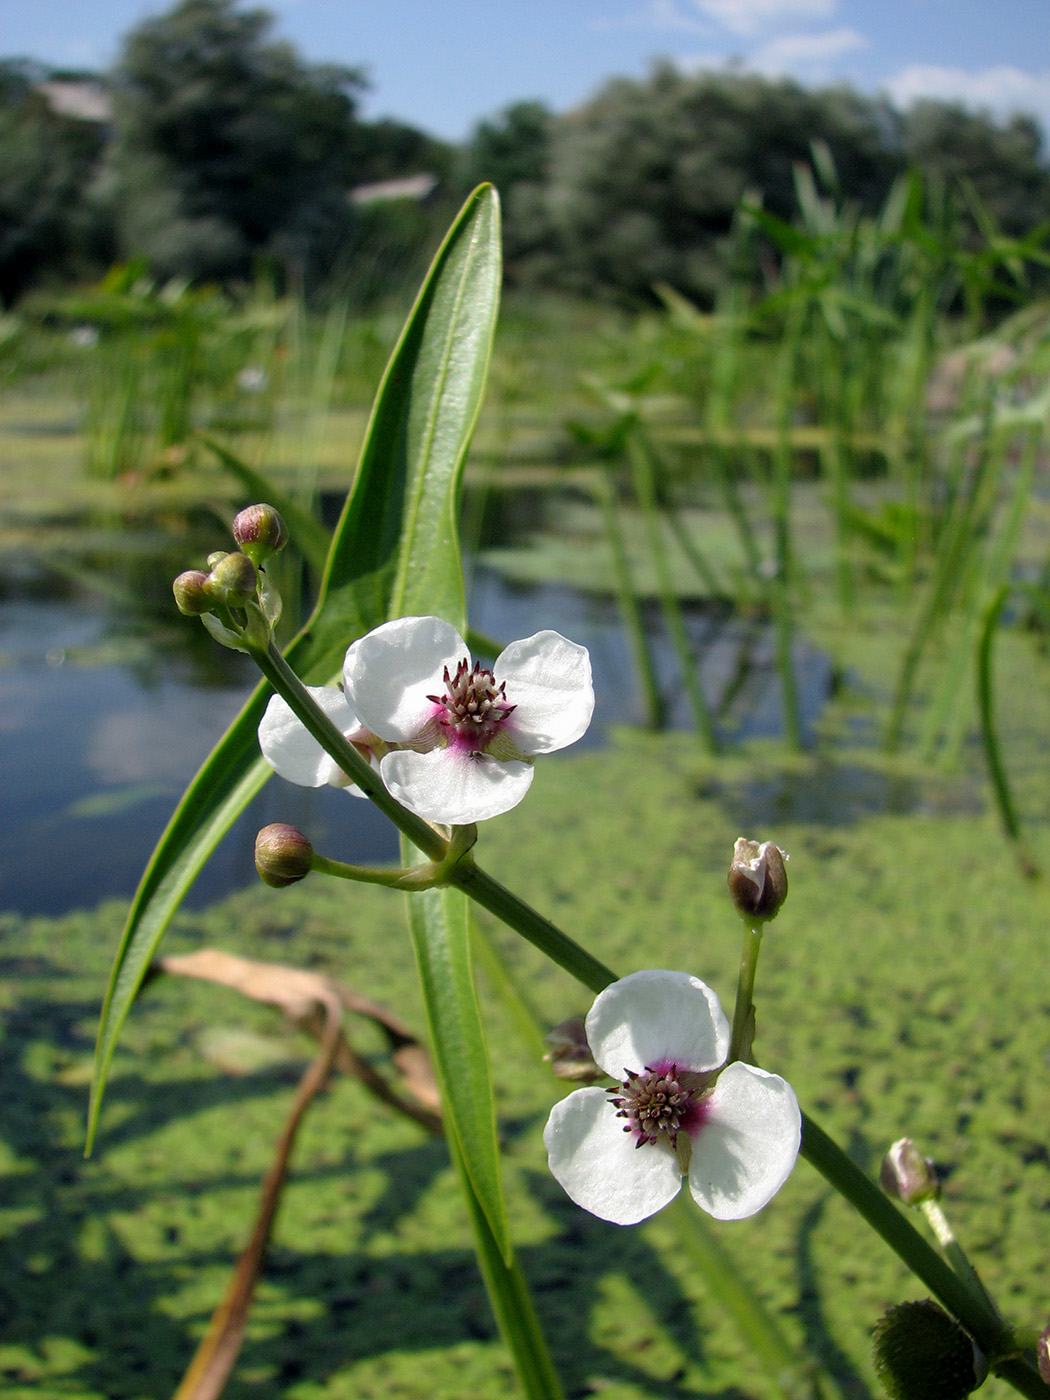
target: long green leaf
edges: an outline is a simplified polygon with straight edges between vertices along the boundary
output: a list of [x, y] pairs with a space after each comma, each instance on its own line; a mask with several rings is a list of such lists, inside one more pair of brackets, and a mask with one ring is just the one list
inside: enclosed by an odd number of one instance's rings
[[563, 1392], [523, 1274], [516, 1257], [506, 1258], [492, 1233], [460, 1154], [458, 1138], [451, 1131], [448, 1135], [450, 1153], [464, 1189], [464, 1195], [474, 1232], [479, 1265], [501, 1334], [512, 1356], [525, 1400], [563, 1400]]
[[[510, 1268], [513, 1254], [502, 1191], [490, 1063], [482, 1027], [471, 962], [468, 898], [455, 888], [443, 887], [408, 896], [408, 922], [416, 955], [443, 1106], [474, 1193], [505, 1263]], [[406, 862], [419, 858], [409, 843], [402, 842]]]
[[[499, 200], [490, 186], [482, 186], [469, 198], [437, 254], [390, 361], [374, 407], [355, 480], [336, 531], [316, 610], [286, 654], [295, 671], [308, 683], [324, 683], [336, 676], [344, 650], [352, 640], [416, 602], [421, 610], [456, 617], [464, 612], [455, 525], [455, 508], [463, 463], [479, 410], [500, 292]], [[87, 1135], [90, 1151], [106, 1078], [122, 1025], [154, 952], [177, 907], [224, 833], [270, 774], [258, 753], [257, 730], [269, 692], [260, 686], [197, 774], [163, 834], [136, 893], [116, 957], [100, 1020]]]

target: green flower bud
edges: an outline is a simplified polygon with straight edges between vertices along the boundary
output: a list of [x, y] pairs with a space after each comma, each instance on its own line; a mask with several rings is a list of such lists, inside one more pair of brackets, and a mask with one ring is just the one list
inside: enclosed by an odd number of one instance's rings
[[206, 591], [218, 602], [233, 606], [242, 606], [254, 598], [258, 582], [255, 566], [246, 555], [235, 552], [226, 554], [213, 566], [205, 584]]
[[940, 1184], [932, 1162], [921, 1154], [913, 1141], [903, 1137], [892, 1145], [882, 1162], [880, 1172], [880, 1182], [886, 1193], [899, 1199], [906, 1205], [915, 1206], [926, 1200], [937, 1199], [940, 1195]]
[[785, 863], [788, 858], [785, 852], [770, 842], [759, 844], [741, 837], [736, 841], [727, 880], [731, 896], [738, 911], [746, 918], [763, 922], [774, 919], [788, 894], [788, 884]]
[[296, 827], [276, 822], [261, 829], [257, 836], [255, 844], [255, 861], [257, 872], [264, 883], [276, 888], [284, 887], [305, 878], [312, 868], [313, 850], [311, 843]]
[[987, 1373], [986, 1359], [960, 1324], [931, 1299], [902, 1303], [889, 1309], [877, 1323], [873, 1333], [873, 1359], [879, 1378], [892, 1400], [962, 1400], [981, 1385]]
[[284, 548], [289, 538], [287, 527], [279, 513], [267, 504], [256, 504], [243, 509], [235, 518], [232, 529], [234, 539], [242, 550], [257, 567], [269, 557]]
[[223, 560], [228, 557], [229, 551], [223, 550], [219, 550], [211, 553], [207, 556], [207, 565], [209, 569], [213, 569]]
[[182, 573], [174, 581], [172, 586], [175, 600], [180, 612], [189, 615], [199, 615], [209, 612], [214, 605], [213, 600], [208, 594], [205, 587], [209, 576], [200, 570], [190, 570]]

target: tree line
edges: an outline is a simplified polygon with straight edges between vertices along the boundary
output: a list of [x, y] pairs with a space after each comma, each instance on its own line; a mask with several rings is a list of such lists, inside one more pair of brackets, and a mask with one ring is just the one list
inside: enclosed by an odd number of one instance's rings
[[[155, 277], [226, 281], [251, 278], [262, 263], [315, 289], [349, 276], [363, 296], [380, 293], [428, 252], [463, 194], [480, 180], [492, 180], [504, 199], [508, 275], [518, 283], [637, 302], [662, 282], [706, 304], [740, 248], [733, 236], [735, 212], [747, 201], [788, 222], [796, 210], [795, 168], [818, 154], [838, 197], [868, 214], [877, 211], [902, 173], [916, 168], [940, 199], [953, 202], [960, 238], [990, 228], [1018, 237], [1050, 221], [1050, 174], [1036, 121], [1020, 115], [1003, 124], [953, 104], [923, 101], [903, 114], [886, 101], [841, 87], [817, 90], [740, 71], [688, 75], [665, 63], [641, 80], [613, 79], [575, 111], [556, 115], [540, 102], [521, 101], [478, 127], [460, 149], [397, 121], [364, 122], [358, 109], [367, 83], [362, 69], [307, 63], [291, 45], [272, 38], [273, 16], [230, 0], [183, 0], [128, 33], [113, 71], [99, 75], [54, 73], [26, 60], [0, 62], [0, 299], [9, 304], [33, 286], [87, 280], [115, 262], [141, 257]], [[422, 172], [435, 177], [436, 196], [381, 200], [350, 197], [360, 187]], [[54, 88], [91, 81], [106, 97], [106, 117], [90, 121], [55, 104]]]

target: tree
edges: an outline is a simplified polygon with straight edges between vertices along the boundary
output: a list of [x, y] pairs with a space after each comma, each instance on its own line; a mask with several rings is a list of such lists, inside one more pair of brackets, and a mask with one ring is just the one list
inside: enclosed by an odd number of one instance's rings
[[10, 304], [28, 285], [45, 277], [66, 278], [95, 269], [110, 253], [109, 231], [104, 218], [92, 202], [91, 188], [105, 139], [103, 126], [56, 114], [38, 85], [53, 74], [25, 60], [0, 63], [0, 301]]
[[902, 146], [907, 159], [949, 187], [965, 184], [1004, 233], [1021, 236], [1038, 223], [1050, 219], [1050, 178], [1042, 156], [1040, 131], [1033, 118], [1017, 115], [1003, 126], [997, 125], [986, 115], [971, 112], [956, 104], [927, 101], [915, 103], [903, 120]]
[[116, 137], [110, 161], [110, 192], [125, 253], [144, 253], [158, 274], [229, 276], [247, 273], [254, 253], [263, 249], [308, 264], [337, 239], [348, 214], [345, 193], [358, 177], [360, 140], [355, 105], [365, 82], [359, 69], [305, 63], [290, 45], [268, 39], [273, 17], [262, 9], [240, 10], [234, 0], [183, 0], [168, 13], [146, 21], [128, 35], [114, 79]]

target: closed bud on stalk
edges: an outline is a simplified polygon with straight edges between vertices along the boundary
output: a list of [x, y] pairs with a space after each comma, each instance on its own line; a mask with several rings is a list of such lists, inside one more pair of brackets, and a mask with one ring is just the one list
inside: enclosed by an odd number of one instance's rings
[[242, 606], [254, 598], [258, 582], [255, 566], [246, 555], [235, 552], [224, 555], [212, 568], [205, 585], [206, 589], [216, 601], [232, 606]]
[[873, 1334], [873, 1356], [875, 1368], [884, 1387], [893, 1400], [962, 1400], [981, 1385], [987, 1373], [985, 1358], [964, 1328], [931, 1299], [904, 1303], [888, 1309], [876, 1325]]
[[284, 548], [289, 537], [287, 528], [282, 518], [274, 508], [263, 503], [244, 508], [235, 518], [232, 529], [233, 537], [244, 554], [248, 556], [256, 566], [262, 565], [268, 557]]
[[1041, 1334], [1037, 1342], [1037, 1363], [1040, 1375], [1046, 1385], [1050, 1386], [1050, 1325]]
[[881, 1163], [880, 1182], [887, 1194], [899, 1198], [905, 1205], [914, 1206], [924, 1201], [937, 1199], [940, 1195], [940, 1185], [933, 1163], [922, 1155], [912, 1140], [907, 1137], [894, 1142]]
[[205, 587], [208, 581], [208, 575], [200, 570], [190, 570], [182, 573], [173, 582], [173, 593], [180, 612], [189, 615], [201, 615], [210, 611], [214, 604]]
[[727, 880], [731, 896], [739, 913], [746, 918], [764, 922], [775, 918], [788, 894], [788, 883], [785, 863], [788, 858], [785, 852], [770, 842], [758, 843], [741, 837], [736, 841]]
[[544, 1057], [556, 1077], [582, 1083], [593, 1083], [604, 1076], [594, 1060], [587, 1039], [584, 1018], [575, 1016], [559, 1024], [543, 1038], [548, 1050]]
[[276, 822], [261, 829], [257, 836], [255, 844], [255, 861], [257, 872], [264, 883], [276, 888], [285, 887], [302, 879], [311, 872], [313, 857], [313, 847], [303, 833], [291, 825]]

